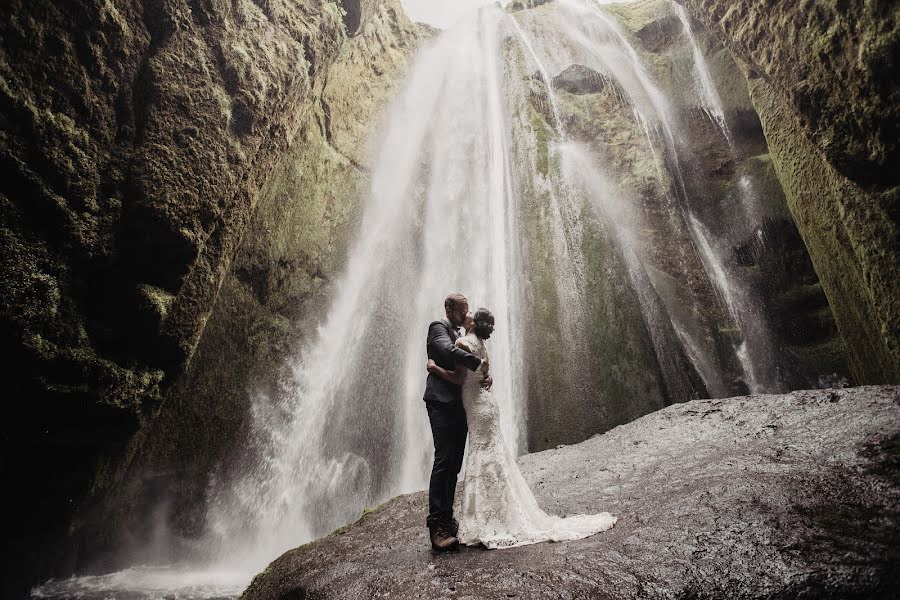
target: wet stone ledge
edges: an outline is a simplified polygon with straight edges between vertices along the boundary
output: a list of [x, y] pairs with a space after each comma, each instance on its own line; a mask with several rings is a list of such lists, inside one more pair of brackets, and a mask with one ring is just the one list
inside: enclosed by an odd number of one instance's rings
[[900, 576], [895, 567], [900, 557], [900, 388], [883, 386], [693, 401], [671, 406], [576, 445], [523, 456], [519, 462], [543, 509], [560, 514], [608, 511], [620, 518], [614, 529], [584, 540], [493, 551], [473, 548], [451, 555], [432, 555], [426, 541], [424, 492], [399, 497], [330, 536], [285, 553], [254, 579], [243, 600], [286, 600], [290, 598], [755, 598], [890, 598], [900, 593]]

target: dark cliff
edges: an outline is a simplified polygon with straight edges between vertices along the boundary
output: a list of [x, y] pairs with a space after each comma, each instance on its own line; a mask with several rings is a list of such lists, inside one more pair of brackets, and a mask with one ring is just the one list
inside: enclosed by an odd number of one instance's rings
[[900, 97], [896, 72], [900, 48], [900, 7], [894, 2], [803, 2], [774, 4], [755, 0], [681, 0], [690, 13], [718, 37], [742, 66], [790, 208], [830, 302], [849, 353], [851, 370], [859, 383], [900, 382], [900, 202], [898, 144]]
[[[187, 376], [207, 323], [222, 323], [213, 310], [222, 289], [230, 308], [237, 308], [229, 275], [251, 279], [261, 295], [268, 284], [249, 264], [231, 265], [242, 242], [264, 216], [254, 218], [261, 201], [278, 195], [272, 175], [285, 181], [285, 155], [318, 143], [329, 117], [323, 98], [326, 76], [342, 49], [381, 10], [376, 2], [139, 2], [84, 2], [11, 2], [0, 30], [4, 52], [0, 53], [0, 231], [2, 299], [0, 329], [9, 407], [3, 426], [3, 478], [9, 491], [4, 518], [8, 570], [47, 574], [65, 553], [73, 557], [73, 538], [60, 542], [85, 494], [95, 497], [118, 480], [170, 391]], [[271, 261], [315, 276], [333, 258], [327, 253]], [[314, 207], [329, 199], [320, 197], [296, 208], [317, 232], [322, 216]], [[315, 169], [356, 169], [335, 150], [336, 160], [315, 163]], [[347, 186], [334, 192], [344, 204], [356, 193]], [[309, 242], [310, 248], [329, 247], [333, 234]], [[287, 202], [281, 197], [266, 204], [268, 214]]]

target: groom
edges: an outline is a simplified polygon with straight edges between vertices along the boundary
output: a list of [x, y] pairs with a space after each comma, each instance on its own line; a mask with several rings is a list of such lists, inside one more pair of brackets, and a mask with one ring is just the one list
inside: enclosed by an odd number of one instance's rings
[[[424, 397], [433, 435], [435, 454], [429, 489], [429, 513], [426, 521], [433, 549], [440, 552], [456, 548], [458, 543], [457, 537], [458, 523], [453, 517], [453, 505], [458, 473], [462, 465], [467, 434], [466, 416], [462, 401], [462, 391], [460, 386], [446, 381], [434, 374], [428, 373]], [[486, 376], [482, 386], [490, 387], [492, 380], [488, 374], [488, 364], [476, 356], [454, 346], [469, 309], [467, 298], [461, 294], [451, 293], [444, 302], [446, 318], [430, 323], [426, 348], [428, 357], [439, 366], [452, 371], [461, 366], [474, 371], [481, 368]]]

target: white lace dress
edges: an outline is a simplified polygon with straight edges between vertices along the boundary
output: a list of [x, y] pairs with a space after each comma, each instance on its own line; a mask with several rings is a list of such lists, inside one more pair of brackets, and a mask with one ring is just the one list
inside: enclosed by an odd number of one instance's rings
[[[458, 536], [462, 544], [469, 545], [482, 544], [491, 549], [513, 547], [547, 541], [559, 541], [581, 539], [613, 527], [617, 519], [608, 513], [588, 515], [575, 515], [563, 518], [545, 513], [539, 507], [503, 437], [498, 404], [492, 392], [481, 388], [483, 374], [479, 370], [468, 373], [463, 386], [463, 400], [468, 424], [468, 444], [462, 493], [460, 503]], [[468, 334], [462, 340], [469, 351], [482, 358], [488, 358], [483, 342], [473, 334]]]

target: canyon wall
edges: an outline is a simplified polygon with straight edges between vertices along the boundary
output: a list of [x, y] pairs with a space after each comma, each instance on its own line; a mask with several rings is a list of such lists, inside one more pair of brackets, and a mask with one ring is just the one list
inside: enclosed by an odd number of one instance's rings
[[899, 382], [900, 376], [900, 202], [898, 144], [900, 97], [895, 72], [900, 49], [900, 9], [895, 2], [804, 2], [773, 4], [759, 0], [681, 0], [691, 14], [719, 39], [739, 63], [748, 80], [753, 104], [757, 108], [790, 208], [833, 309], [838, 328], [848, 350], [851, 372], [859, 383]]
[[[12, 571], [47, 574], [67, 556], [80, 556], [71, 519], [85, 497], [98, 498], [120, 480], [152, 428], [177, 423], [179, 431], [214, 437], [226, 430], [252, 371], [263, 371], [301, 328], [283, 314], [300, 312], [335, 265], [351, 217], [362, 161], [357, 144], [387, 93], [385, 81], [395, 76], [415, 33], [396, 3], [356, 2], [105, 2], [12, 2], [2, 25], [3, 52], [0, 56], [0, 200], [2, 308], [0, 327], [9, 398], [15, 398], [3, 426], [3, 478], [13, 493], [4, 515]], [[215, 404], [188, 401], [207, 379]], [[325, 83], [334, 63], [342, 62], [344, 81]], [[185, 410], [156, 424], [161, 406]], [[381, 52], [381, 65], [359, 57]], [[223, 365], [219, 380], [207, 362]], [[354, 95], [369, 99], [349, 106]], [[377, 33], [361, 33], [371, 22]]]
[[[371, 161], [366, 143], [418, 45], [435, 32], [409, 22], [397, 1], [217, 0], [13, 2], [0, 29], [0, 346], [4, 350], [9, 410], [4, 420], [2, 476], [10, 492], [4, 518], [7, 569], [28, 579], [184, 549], [202, 529], [207, 476], [215, 465], [227, 464], [255, 394], [277, 393], [290, 368], [285, 361], [318, 325], [349, 240], [360, 227], [357, 199]], [[837, 6], [816, 1], [772, 6], [759, 0], [683, 0], [721, 99], [732, 148], [689, 90], [692, 48], [671, 3], [656, 0], [609, 9], [686, 126], [677, 147], [694, 152], [684, 183], [698, 215], [734, 212], [742, 177], [756, 182], [766, 243], [751, 235], [728, 234], [728, 266], [768, 293], [764, 308], [787, 352], [792, 388], [842, 382], [848, 368], [857, 383], [900, 381], [900, 257], [897, 166], [897, 9], [886, 2]], [[673, 355], [668, 368], [653, 358], [634, 292], [623, 288], [624, 270], [604, 226], [586, 214], [584, 246], [591, 300], [588, 307], [591, 363], [610, 367], [600, 382], [610, 402], [583, 402], [593, 391], [590, 378], [567, 389], [567, 364], [560, 353], [529, 385], [531, 450], [577, 441], [676, 400], [663, 371], [681, 368], [697, 390], [704, 385], [684, 354]], [[672, 186], [636, 147], [641, 133], [615, 103], [617, 91], [576, 70], [549, 73], [570, 135], [629, 175], [625, 187], [649, 216], [648, 240], [667, 218], [661, 191]], [[728, 375], [739, 367], [721, 350], [734, 333], [712, 289], [699, 284], [692, 298], [674, 282], [682, 270], [661, 244], [649, 262], [660, 299], [694, 314], [715, 333], [704, 342]], [[551, 292], [553, 268], [532, 260], [529, 299], [535, 323], [528, 340], [565, 339], [556, 315], [564, 306]], [[555, 168], [546, 146], [555, 126], [540, 76], [531, 76], [533, 109], [521, 117], [538, 142], [537, 170], [548, 178]], [[533, 258], [549, 252], [544, 195], [523, 189], [524, 228]], [[146, 548], [141, 555], [116, 555], [133, 542]], [[541, 11], [543, 2], [516, 2], [523, 12]], [[722, 389], [746, 391], [729, 375]], [[21, 581], [5, 582], [18, 595]]]

